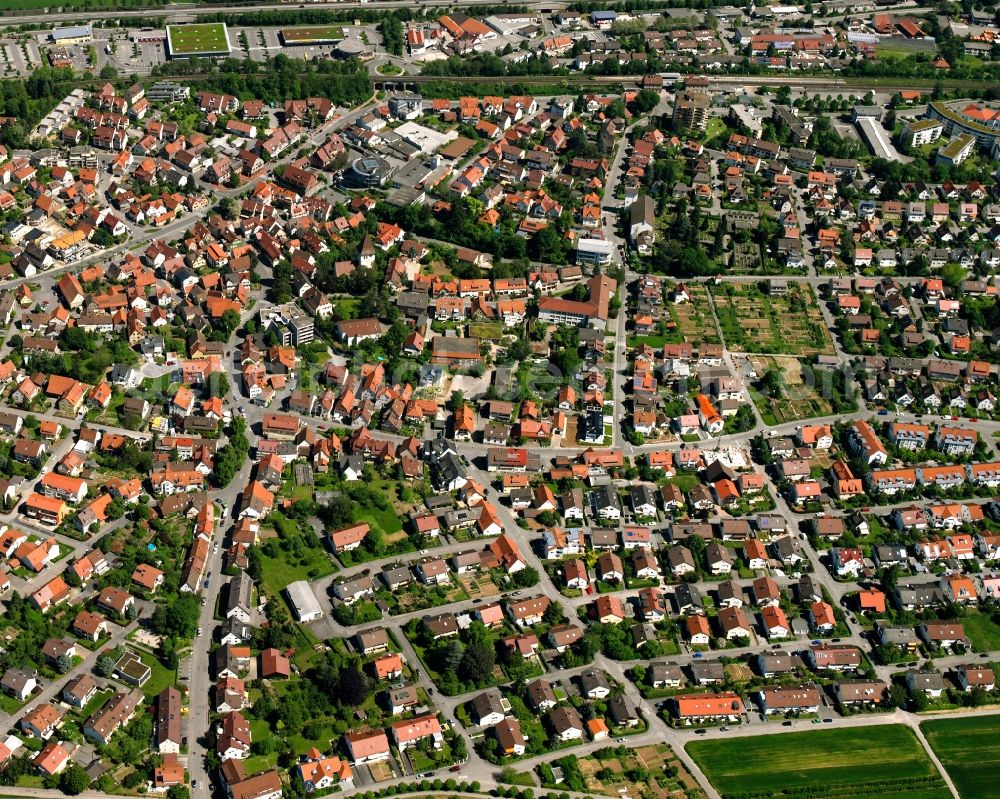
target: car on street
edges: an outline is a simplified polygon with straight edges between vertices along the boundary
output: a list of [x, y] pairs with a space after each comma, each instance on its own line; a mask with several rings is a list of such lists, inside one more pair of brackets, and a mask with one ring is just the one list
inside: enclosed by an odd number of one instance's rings
[[203, 632], [202, 628], [200, 627], [198, 627], [197, 632], [197, 636], [201, 636]]
[[824, 723], [833, 723], [833, 719], [831, 718], [825, 718], [821, 721]]
[[699, 659], [702, 658], [702, 654], [701, 652], [697, 652], [693, 654], [693, 658], [695, 659]]
[[695, 734], [699, 735], [703, 735], [706, 734], [707, 730], [703, 728], [701, 728], [695, 730]]
[[787, 720], [782, 723], [782, 726], [790, 727], [794, 723], [790, 720]]
[[454, 765], [449, 768], [449, 771], [453, 772], [457, 772], [461, 770], [461, 766], [457, 764]]

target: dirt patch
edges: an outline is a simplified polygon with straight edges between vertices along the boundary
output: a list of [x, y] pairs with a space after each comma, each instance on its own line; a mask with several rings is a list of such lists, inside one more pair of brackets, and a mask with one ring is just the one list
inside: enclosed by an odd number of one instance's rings
[[471, 599], [492, 597], [500, 594], [500, 589], [497, 587], [488, 574], [467, 574], [458, 576], [458, 580]]
[[393, 773], [391, 767], [387, 761], [380, 761], [367, 764], [372, 778], [376, 782], [382, 782], [393, 779]]

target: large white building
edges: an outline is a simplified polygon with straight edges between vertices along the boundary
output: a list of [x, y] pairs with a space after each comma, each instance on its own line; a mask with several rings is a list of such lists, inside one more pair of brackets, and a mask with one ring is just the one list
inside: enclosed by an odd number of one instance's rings
[[902, 144], [912, 147], [919, 147], [938, 140], [944, 131], [944, 124], [938, 119], [920, 119], [908, 123], [904, 126], [901, 136]]
[[322, 617], [323, 612], [314, 594], [307, 581], [302, 580], [291, 583], [287, 586], [285, 591], [297, 619], [301, 622], [310, 622]]

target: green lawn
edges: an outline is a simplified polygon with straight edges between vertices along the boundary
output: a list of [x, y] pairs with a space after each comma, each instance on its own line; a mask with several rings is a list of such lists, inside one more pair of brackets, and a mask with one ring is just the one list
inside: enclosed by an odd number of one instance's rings
[[172, 381], [172, 376], [169, 372], [155, 378], [144, 378], [141, 384], [141, 390], [145, 396], [151, 393], [158, 393], [162, 398], [171, 398], [181, 384]]
[[706, 139], [710, 140], [725, 132], [726, 126], [724, 120], [718, 117], [710, 117], [707, 122], [706, 127]]
[[738, 796], [742, 799], [773, 797], [786, 793], [816, 799], [949, 799], [950, 793], [913, 733], [902, 725], [886, 725], [872, 728], [815, 730], [799, 733], [692, 742], [685, 748], [724, 798]]
[[488, 340], [499, 340], [503, 335], [503, 328], [501, 322], [475, 322], [470, 324], [469, 335], [475, 337]]
[[678, 472], [675, 476], [664, 481], [665, 484], [670, 484], [675, 485], [685, 493], [689, 491], [700, 482], [695, 472], [683, 472]]
[[360, 299], [351, 297], [339, 297], [332, 299], [331, 303], [335, 311], [341, 319], [352, 319], [357, 318], [359, 311]]
[[0, 710], [1, 710], [9, 714], [17, 713], [23, 705], [14, 697], [5, 693], [0, 695]]
[[[244, 765], [248, 774], [253, 775], [274, 768], [279, 754], [276, 750], [264, 755], [251, 756], [244, 761]], [[249, 722], [251, 731], [251, 735], [254, 741], [261, 741], [273, 738], [268, 722], [262, 719], [251, 719]]]
[[963, 625], [974, 651], [979, 652], [993, 651], [1000, 649], [1000, 625], [988, 615], [983, 613], [971, 613], [959, 620]]
[[[394, 508], [390, 505], [387, 509], [382, 509], [371, 507], [358, 508], [358, 522], [367, 522], [373, 526], [377, 526], [385, 535], [391, 535], [402, 530], [402, 521]], [[391, 500], [395, 499], [398, 483], [391, 481], [376, 479], [372, 487], [379, 490]]]
[[167, 33], [171, 54], [184, 55], [225, 52], [229, 51], [229, 44], [224, 23], [198, 23], [200, 24], [167, 25]]
[[114, 695], [114, 691], [110, 690], [100, 691], [95, 694], [93, 699], [79, 711], [75, 711], [81, 720], [85, 721], [91, 717], [104, 703]]
[[176, 671], [167, 668], [153, 655], [144, 651], [134, 650], [144, 663], [151, 668], [151, 677], [142, 688], [147, 697], [154, 697], [161, 693], [165, 688], [176, 685]]
[[273, 512], [269, 518], [279, 532], [279, 540], [277, 548], [268, 545], [261, 548], [261, 561], [263, 582], [270, 596], [278, 596], [287, 585], [298, 580], [314, 580], [332, 573], [336, 566], [321, 545], [312, 546], [305, 544], [304, 535], [313, 535], [312, 531], [302, 531], [293, 520], [278, 512]]
[[642, 345], [646, 345], [657, 350], [662, 349], [665, 344], [672, 338], [666, 335], [645, 335], [643, 336], [633, 336], [628, 338], [628, 347], [633, 348]]
[[976, 716], [970, 717], [928, 721], [921, 724], [921, 729], [936, 754], [951, 777], [962, 799], [989, 799], [996, 796], [997, 786], [1000, 782], [1000, 747], [996, 744], [1000, 733], [1000, 716]]

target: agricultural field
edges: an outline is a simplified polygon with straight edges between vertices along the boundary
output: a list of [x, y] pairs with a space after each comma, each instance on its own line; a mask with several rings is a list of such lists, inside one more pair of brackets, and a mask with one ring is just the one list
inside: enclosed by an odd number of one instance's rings
[[767, 798], [787, 793], [817, 799], [950, 799], [949, 790], [912, 731], [900, 724], [858, 729], [816, 730], [808, 732], [693, 742], [686, 746], [688, 752], [725, 799], [738, 796], [744, 799]]
[[281, 37], [284, 44], [289, 46], [300, 45], [311, 45], [332, 43], [343, 40], [344, 36], [343, 28], [338, 25], [321, 25], [317, 26], [304, 26], [281, 29]]
[[777, 370], [782, 374], [783, 382], [782, 390], [775, 396], [767, 397], [755, 390], [751, 390], [751, 395], [765, 422], [772, 425], [805, 418], [827, 416], [833, 413], [831, 402], [819, 392], [816, 385], [810, 385], [805, 381], [801, 362], [792, 356], [779, 356], [747, 355], [759, 379], [772, 370]]
[[579, 758], [577, 763], [589, 793], [615, 797], [626, 795], [635, 799], [669, 799], [676, 796], [678, 791], [693, 799], [703, 795], [697, 784], [666, 743], [636, 748], [621, 746], [601, 749], [589, 756]]
[[816, 297], [811, 287], [806, 283], [789, 281], [787, 294], [774, 296], [762, 290], [759, 283], [736, 284], [727, 282], [712, 291], [716, 312], [726, 347], [732, 351], [807, 356], [818, 354], [834, 354], [833, 342], [822, 317]]
[[4, 0], [3, 7], [4, 11], [46, 10], [55, 6], [68, 12], [80, 9], [94, 11], [104, 8], [136, 8], [139, 4], [133, 0], [103, 0], [97, 3], [89, 3], [85, 0], [61, 0], [57, 5], [50, 0]]
[[225, 23], [201, 23], [197, 24], [167, 25], [167, 33], [169, 52], [171, 56], [187, 56], [228, 54], [230, 50], [227, 29]]
[[[1000, 716], [978, 716], [928, 721], [921, 724], [921, 729], [935, 753], [951, 777], [962, 799], [987, 799], [996, 795], [997, 786], [1000, 781], [1000, 749], [996, 744], [1000, 731]], [[970, 756], [974, 762], [974, 766], [970, 768]]]

